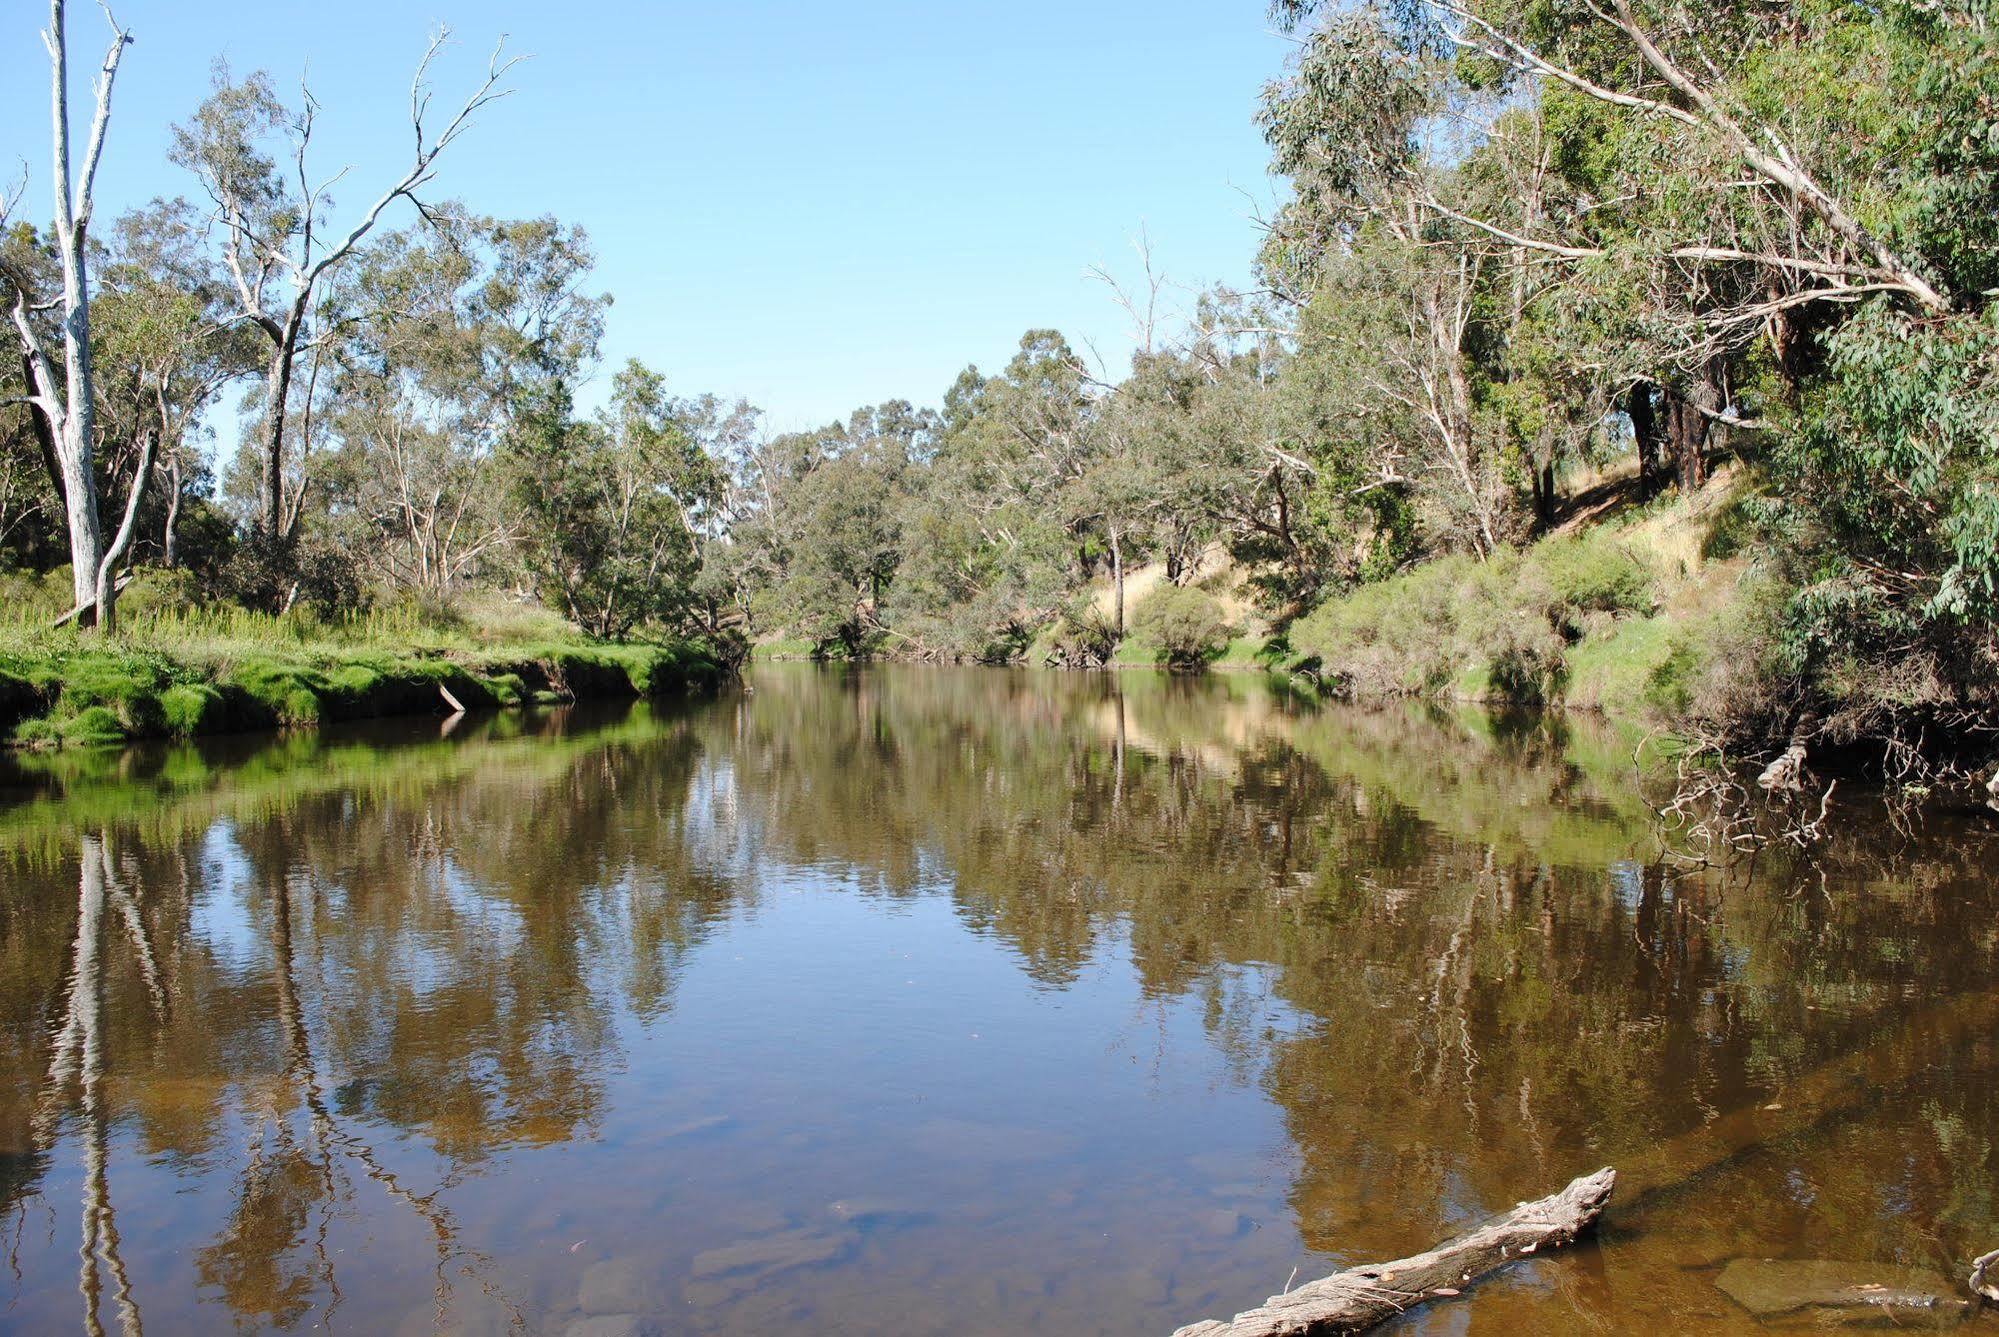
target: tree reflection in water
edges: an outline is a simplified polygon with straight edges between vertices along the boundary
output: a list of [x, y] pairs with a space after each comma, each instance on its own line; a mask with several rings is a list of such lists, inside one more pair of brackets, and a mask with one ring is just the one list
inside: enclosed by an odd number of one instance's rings
[[[1609, 1161], [1633, 1172], [1600, 1258], [1543, 1275], [1603, 1325], [1718, 1323], [1704, 1271], [1733, 1253], [1879, 1257], [1938, 1267], [1999, 1237], [1993, 1195], [1994, 894], [1986, 828], [1943, 814], [1905, 836], [1855, 803], [1827, 849], [1714, 871], [1664, 861], [1620, 736], [1602, 726], [1316, 709], [1256, 682], [1018, 673], [764, 670], [754, 692], [673, 713], [471, 720], [443, 738], [409, 730], [15, 762], [18, 801], [0, 809], [0, 1113], [10, 1128], [0, 1185], [14, 1220], [18, 1313], [51, 1315], [49, 1263], [26, 1224], [76, 1164], [83, 1204], [73, 1228], [88, 1328], [139, 1329], [138, 1295], [169, 1325], [198, 1326], [196, 1296], [223, 1303], [245, 1327], [393, 1326], [420, 1271], [429, 1297], [421, 1326], [540, 1330], [577, 1311], [575, 1275], [615, 1234], [691, 1330], [728, 1332], [799, 1321], [922, 1328], [921, 1296], [984, 1271], [1029, 1279], [956, 1316], [960, 1328], [1143, 1331], [1274, 1291], [1292, 1265], [1405, 1252], [1466, 1219]], [[923, 1159], [944, 1122], [911, 1126], [861, 1083], [876, 1050], [902, 1046], [917, 1099], [959, 1094], [924, 1081], [930, 1013], [866, 1001], [870, 952], [928, 904], [947, 905], [961, 941], [1003, 946], [1016, 982], [954, 997], [978, 1011], [1040, 997], [1073, 1001], [1009, 1067], [955, 1069], [997, 1110], [1035, 1080], [1049, 1109], [1077, 1107], [1070, 1159], [1024, 1158], [992, 1130]], [[853, 976], [852, 996], [751, 994], [731, 957], [857, 897], [859, 937], [821, 944]], [[1268, 1111], [1282, 1135], [1282, 1229], [1211, 1238], [1186, 1204], [1255, 1198], [1224, 1122], [1202, 1123], [1238, 1100]], [[921, 1232], [823, 1223], [824, 1203], [798, 1196], [832, 1111], [852, 1175], [895, 1177], [918, 1199], [878, 1219], [933, 1218]], [[725, 1100], [706, 1152], [634, 1137], [678, 1089]], [[733, 1211], [758, 1254], [785, 1243], [822, 1261], [741, 1282], [708, 1255]], [[1547, 1295], [1497, 1287], [1467, 1308], [1492, 1325], [1546, 1320]], [[844, 1009], [853, 1071], [796, 1038]], [[1048, 1072], [1031, 1065], [1071, 1040], [1132, 1061]], [[756, 1122], [769, 1082], [795, 1070], [810, 1102]], [[1005, 1239], [953, 1216], [970, 1194], [998, 1192]], [[110, 1192], [113, 1168], [146, 1239], [120, 1234]], [[1142, 1264], [1159, 1282], [1107, 1295], [1102, 1275]], [[1175, 1139], [1208, 1139], [1201, 1155], [1147, 1167]], [[781, 1020], [769, 1033], [728, 1028], [747, 1009]], [[193, 1267], [156, 1236], [185, 1230]]]

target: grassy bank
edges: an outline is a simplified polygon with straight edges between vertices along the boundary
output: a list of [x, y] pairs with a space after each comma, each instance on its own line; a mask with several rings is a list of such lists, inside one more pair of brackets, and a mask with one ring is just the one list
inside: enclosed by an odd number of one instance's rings
[[9, 604], [9, 616], [0, 625], [0, 741], [27, 747], [98, 744], [314, 725], [327, 721], [446, 711], [445, 693], [471, 711], [588, 699], [660, 697], [718, 683], [728, 671], [711, 647], [683, 639], [621, 644], [593, 643], [545, 612], [497, 602], [447, 611], [411, 606], [372, 611], [328, 623], [306, 614], [267, 616], [237, 609], [190, 606], [172, 587], [141, 587], [123, 601], [120, 635], [108, 641], [86, 632], [50, 631], [35, 589]]
[[1288, 635], [1288, 668], [1314, 676], [1330, 693], [1357, 698], [1403, 696], [1527, 706], [1568, 705], [1671, 726], [1696, 725], [1709, 713], [1753, 711], [1766, 660], [1776, 593], [1751, 559], [1733, 550], [1731, 521], [1746, 483], [1728, 475], [1691, 499], [1672, 494], [1621, 517], [1558, 534], [1483, 562], [1467, 557], [1441, 558], [1328, 602], [1294, 623]]

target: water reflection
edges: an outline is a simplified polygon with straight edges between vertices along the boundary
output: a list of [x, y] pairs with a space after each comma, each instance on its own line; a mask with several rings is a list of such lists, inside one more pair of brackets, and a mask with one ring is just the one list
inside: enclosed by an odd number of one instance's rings
[[1604, 728], [1313, 709], [1258, 681], [927, 670], [762, 670], [748, 692], [670, 714], [554, 714], [125, 753], [12, 760], [0, 820], [0, 1205], [10, 1223], [11, 1325], [63, 1330], [208, 1331], [222, 1310], [244, 1329], [549, 1331], [616, 1314], [687, 1331], [1150, 1332], [1257, 1301], [1299, 1268], [1398, 1253], [1606, 1161], [1627, 1174], [1602, 1250], [1477, 1293], [1454, 1323], [1637, 1331], [1746, 1322], [1711, 1287], [1714, 1268], [1734, 1255], [1881, 1259], [1941, 1269], [1999, 1242], [1992, 1063], [1999, 994], [1989, 828], [1956, 816], [1901, 834], [1855, 801], [1823, 855], [1696, 871], [1663, 859], [1622, 738]]

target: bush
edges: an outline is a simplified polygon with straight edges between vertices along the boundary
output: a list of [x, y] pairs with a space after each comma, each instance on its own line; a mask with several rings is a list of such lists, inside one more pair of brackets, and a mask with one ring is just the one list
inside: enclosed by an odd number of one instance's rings
[[1620, 544], [1608, 537], [1550, 539], [1530, 552], [1530, 559], [1546, 573], [1547, 581], [1558, 604], [1557, 612], [1649, 612], [1653, 604], [1652, 579], [1647, 569]]
[[1566, 690], [1571, 649], [1615, 618], [1651, 611], [1655, 601], [1650, 570], [1611, 536], [1551, 539], [1522, 553], [1504, 549], [1482, 562], [1466, 555], [1440, 558], [1321, 606], [1294, 624], [1289, 634], [1298, 667], [1312, 669], [1337, 693], [1361, 696], [1446, 694], [1523, 705], [1550, 704]]
[[1109, 662], [1117, 647], [1117, 636], [1107, 620], [1092, 610], [1066, 615], [1058, 621], [1049, 640], [1048, 663], [1064, 667], [1100, 667]]
[[1219, 602], [1202, 589], [1165, 584], [1156, 588], [1140, 600], [1133, 613], [1131, 628], [1136, 638], [1156, 646], [1167, 663], [1179, 669], [1202, 666], [1224, 653], [1234, 632]]
[[277, 540], [256, 533], [242, 543], [218, 576], [218, 593], [244, 607], [272, 613], [303, 605], [325, 615], [360, 608], [364, 603], [360, 569], [351, 555], [338, 547], [295, 536]]

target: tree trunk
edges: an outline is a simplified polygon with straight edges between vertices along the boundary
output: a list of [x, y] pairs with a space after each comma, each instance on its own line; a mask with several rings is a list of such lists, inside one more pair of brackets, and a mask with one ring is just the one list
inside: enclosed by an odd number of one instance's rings
[[1681, 491], [1689, 493], [1698, 489], [1705, 481], [1705, 451], [1709, 427], [1708, 421], [1686, 394], [1670, 387], [1662, 393], [1666, 433], [1675, 480]]
[[182, 459], [177, 448], [168, 469], [166, 481], [168, 490], [162, 534], [162, 559], [165, 570], [176, 569], [178, 553], [177, 525], [182, 501]]
[[1576, 1179], [1556, 1195], [1520, 1205], [1472, 1231], [1427, 1252], [1393, 1262], [1359, 1266], [1270, 1298], [1262, 1307], [1236, 1315], [1232, 1322], [1206, 1321], [1179, 1328], [1173, 1337], [1313, 1337], [1360, 1333], [1402, 1316], [1408, 1309], [1437, 1297], [1454, 1297], [1481, 1276], [1526, 1256], [1568, 1245], [1595, 1223], [1609, 1198], [1618, 1176], [1609, 1168]]
[[1556, 488], [1555, 452], [1552, 428], [1544, 428], [1537, 441], [1531, 476], [1532, 500], [1537, 530], [1546, 531], [1554, 527], [1558, 519], [1558, 501]]
[[110, 547], [103, 555], [97, 567], [92, 600], [95, 605], [97, 626], [106, 634], [114, 633], [117, 589], [112, 578], [114, 568], [126, 555], [134, 539], [138, 514], [150, 476], [158, 444], [159, 429], [152, 429], [145, 436], [141, 456], [136, 467], [122, 523]]
[[69, 530], [74, 600], [79, 608], [93, 600], [103, 547], [92, 458], [94, 439], [94, 382], [90, 327], [90, 295], [87, 258], [93, 175], [109, 108], [110, 87], [126, 37], [118, 32], [98, 90], [96, 112], [80, 182], [73, 182], [67, 87], [67, 49], [63, 0], [52, 0], [49, 32], [52, 63], [52, 106], [56, 207], [54, 226], [62, 272], [61, 327], [65, 367], [64, 408], [56, 442]]
[[93, 456], [94, 428], [94, 379], [89, 323], [89, 296], [85, 237], [78, 231], [72, 249], [64, 248], [64, 309], [62, 325], [66, 371], [66, 404], [57, 452], [69, 530], [74, 600], [77, 607], [94, 602], [103, 548]]
[[1640, 380], [1634, 383], [1627, 393], [1624, 407], [1632, 426], [1638, 459], [1642, 491], [1649, 492], [1657, 486], [1659, 477], [1661, 446], [1659, 426], [1654, 408], [1653, 387], [1649, 381]]
[[1669, 389], [1665, 391], [1666, 423], [1678, 487], [1684, 492], [1697, 491], [1707, 480], [1706, 454], [1714, 418], [1723, 407], [1724, 389], [1719, 359], [1713, 359], [1703, 368], [1700, 378], [1685, 392]]
[[[46, 474], [60, 510], [66, 514], [67, 507], [65, 482], [59, 462], [55, 434], [47, 414], [38, 403], [30, 403], [27, 408]], [[36, 384], [32, 357], [24, 352], [21, 358], [24, 385], [33, 394]]]
[[1114, 591], [1114, 633], [1121, 642], [1125, 634], [1125, 582], [1120, 537], [1114, 528], [1110, 533]]
[[78, 608], [94, 603], [98, 571], [103, 555], [103, 543], [98, 512], [98, 501], [88, 432], [88, 414], [80, 421], [73, 402], [59, 459], [63, 481], [69, 534], [74, 603]]
[[297, 334], [296, 324], [288, 323], [273, 355], [267, 374], [260, 482], [262, 527], [271, 540], [284, 538], [282, 460], [286, 412]]

